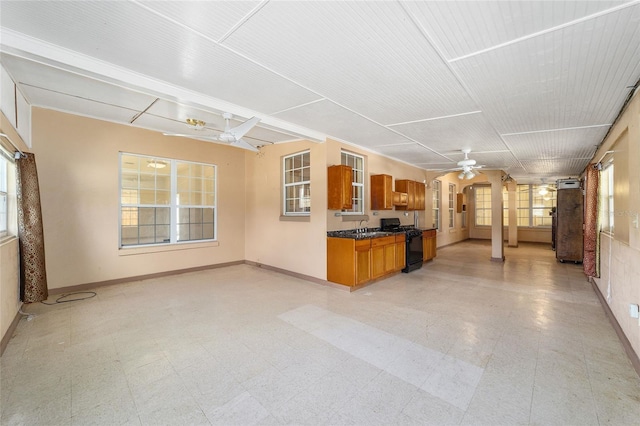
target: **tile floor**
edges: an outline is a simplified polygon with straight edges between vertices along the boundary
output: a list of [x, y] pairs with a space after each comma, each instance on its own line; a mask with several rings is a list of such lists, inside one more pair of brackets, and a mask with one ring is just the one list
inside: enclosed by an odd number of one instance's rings
[[49, 425], [324, 424], [334, 425], [417, 424], [543, 425], [640, 424], [640, 382], [579, 265], [557, 263], [548, 245], [522, 244], [518, 249], [506, 249], [506, 263], [490, 263], [490, 246], [485, 242], [471, 241], [440, 249], [437, 258], [412, 274], [400, 274], [353, 293], [349, 293], [247, 265], [242, 265], [100, 288], [94, 299], [51, 306], [35, 304], [24, 308], [35, 316], [20, 323], [1, 360], [1, 425]]

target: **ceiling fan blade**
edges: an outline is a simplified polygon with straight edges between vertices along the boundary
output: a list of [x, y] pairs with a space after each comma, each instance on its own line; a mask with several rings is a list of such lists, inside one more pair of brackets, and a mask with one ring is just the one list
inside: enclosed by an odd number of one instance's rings
[[235, 141], [230, 143], [231, 146], [237, 147], [256, 152], [260, 151], [254, 146], [242, 139], [238, 139]]
[[239, 125], [229, 130], [230, 133], [234, 134], [236, 139], [240, 139], [256, 125], [261, 119], [255, 116], [250, 119]]

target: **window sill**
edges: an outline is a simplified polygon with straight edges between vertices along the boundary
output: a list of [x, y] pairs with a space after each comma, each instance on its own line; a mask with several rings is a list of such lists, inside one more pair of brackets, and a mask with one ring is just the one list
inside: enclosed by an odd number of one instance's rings
[[173, 244], [153, 245], [146, 246], [124, 247], [119, 249], [118, 256], [126, 256], [157, 253], [177, 251], [199, 249], [215, 247], [220, 246], [219, 241], [206, 241], [208, 242], [192, 243], [189, 242]]
[[310, 215], [290, 215], [292, 216], [285, 215], [281, 215], [279, 218], [280, 221], [301, 222], [310, 222]]
[[4, 245], [12, 241], [17, 239], [17, 237], [13, 235], [7, 235], [0, 237], [0, 246]]

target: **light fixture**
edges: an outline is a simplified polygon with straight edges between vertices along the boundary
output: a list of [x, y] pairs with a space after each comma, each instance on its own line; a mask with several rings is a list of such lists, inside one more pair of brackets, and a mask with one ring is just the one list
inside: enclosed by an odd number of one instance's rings
[[154, 160], [151, 160], [147, 161], [147, 167], [156, 168], [154, 169], [165, 168], [167, 165], [168, 164], [164, 161]]
[[539, 190], [539, 194], [543, 196], [547, 194], [548, 194], [548, 192], [546, 188], [547, 187], [543, 187]]
[[203, 129], [206, 123], [203, 121], [198, 119], [192, 118], [188, 118], [187, 117], [186, 122], [188, 126], [195, 130], [199, 130]]
[[458, 175], [458, 179], [462, 180], [463, 179], [465, 178], [465, 173], [464, 171], [462, 172]]
[[474, 172], [471, 170], [469, 170], [465, 172], [464, 175], [466, 179], [471, 179], [475, 177], [476, 176]]

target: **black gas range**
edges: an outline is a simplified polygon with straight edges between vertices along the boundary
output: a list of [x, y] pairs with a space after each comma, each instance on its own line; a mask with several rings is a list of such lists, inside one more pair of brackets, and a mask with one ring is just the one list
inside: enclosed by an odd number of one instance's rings
[[422, 267], [423, 261], [423, 253], [422, 230], [412, 225], [400, 225], [400, 218], [381, 218], [381, 230], [387, 232], [401, 232], [405, 234], [406, 240], [406, 266], [401, 271], [407, 273]]

